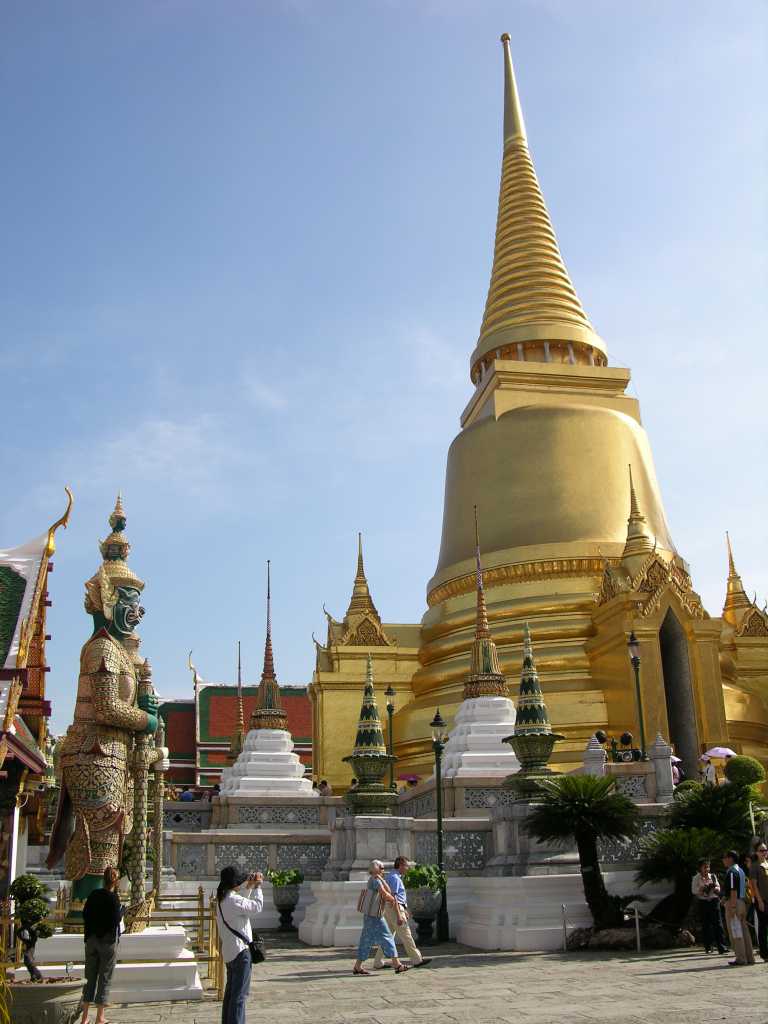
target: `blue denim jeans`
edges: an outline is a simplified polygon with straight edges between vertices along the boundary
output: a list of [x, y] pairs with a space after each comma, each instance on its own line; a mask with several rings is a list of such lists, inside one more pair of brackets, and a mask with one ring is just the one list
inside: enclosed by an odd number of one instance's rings
[[222, 1006], [222, 1024], [245, 1024], [246, 1019], [245, 1010], [247, 996], [249, 991], [252, 965], [250, 951], [246, 948], [232, 960], [226, 964], [226, 984]]

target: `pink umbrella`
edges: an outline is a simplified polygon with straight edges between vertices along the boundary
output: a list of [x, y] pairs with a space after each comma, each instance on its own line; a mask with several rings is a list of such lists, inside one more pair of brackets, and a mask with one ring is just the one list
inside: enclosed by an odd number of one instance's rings
[[736, 752], [729, 748], [725, 747], [716, 746], [705, 752], [703, 757], [708, 758], [724, 758], [734, 756], [736, 756]]
[[682, 763], [682, 759], [676, 755], [672, 755], [670, 759], [672, 763]]

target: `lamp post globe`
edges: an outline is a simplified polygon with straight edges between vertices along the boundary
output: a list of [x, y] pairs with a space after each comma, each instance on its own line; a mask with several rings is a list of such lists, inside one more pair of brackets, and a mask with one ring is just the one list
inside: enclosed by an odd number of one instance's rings
[[448, 738], [448, 733], [446, 724], [442, 717], [438, 708], [430, 725], [435, 763], [437, 846], [437, 861], [439, 870], [441, 874], [441, 900], [437, 918], [437, 942], [448, 942], [450, 930], [447, 906], [447, 894], [444, 876], [443, 831], [442, 767], [442, 754]]

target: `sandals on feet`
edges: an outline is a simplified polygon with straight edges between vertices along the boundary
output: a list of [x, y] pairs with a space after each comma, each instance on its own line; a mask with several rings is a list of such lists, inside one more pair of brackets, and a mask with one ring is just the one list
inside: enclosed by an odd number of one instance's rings
[[363, 968], [353, 968], [353, 975], [370, 975], [370, 971]]
[[411, 968], [408, 966], [404, 964], [400, 964], [395, 970], [396, 975], [397, 974], [402, 973], [407, 971]]

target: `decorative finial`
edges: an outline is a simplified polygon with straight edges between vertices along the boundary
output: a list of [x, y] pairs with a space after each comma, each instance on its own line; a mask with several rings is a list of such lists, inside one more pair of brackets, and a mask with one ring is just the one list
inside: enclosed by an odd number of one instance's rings
[[[125, 529], [126, 518], [121, 499], [121, 493], [118, 491], [114, 509], [109, 518], [109, 523], [114, 531], [120, 532]], [[122, 522], [122, 526], [118, 525]]]
[[726, 531], [727, 551], [728, 555], [729, 577], [733, 577], [737, 576], [730, 539], [728, 530]]
[[500, 36], [500, 40], [502, 43], [506, 43], [511, 41], [511, 38], [509, 34], [505, 32]]
[[504, 87], [504, 146], [512, 142], [517, 142], [527, 146], [527, 138], [522, 109], [519, 97], [512, 58], [509, 33], [504, 33], [501, 37], [504, 53], [505, 82]]
[[47, 548], [47, 553], [49, 557], [55, 553], [55, 536], [56, 530], [60, 527], [67, 528], [69, 521], [73, 504], [73, 494], [69, 487], [65, 485], [64, 489], [67, 495], [67, 507], [63, 515], [52, 524], [48, 531]]
[[630, 518], [634, 517], [642, 519], [633, 483], [632, 468], [631, 464], [628, 465], [629, 474], [630, 496]]
[[741, 578], [736, 569], [729, 534], [726, 530], [726, 537], [729, 569], [726, 587], [726, 598], [724, 604], [723, 617], [730, 625], [735, 627], [739, 624], [746, 610], [752, 605], [745, 591]]
[[288, 727], [287, 716], [282, 706], [280, 691], [275, 672], [271, 630], [271, 561], [267, 560], [267, 619], [263, 669], [260, 683], [257, 691], [256, 704], [251, 716], [250, 728], [263, 728], [287, 731]]
[[508, 697], [506, 680], [501, 670], [497, 649], [489, 628], [485, 596], [479, 537], [477, 506], [474, 505], [476, 553], [476, 578], [477, 602], [475, 635], [471, 650], [470, 671], [464, 685], [463, 696], [465, 700], [480, 697]]

